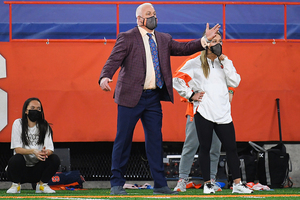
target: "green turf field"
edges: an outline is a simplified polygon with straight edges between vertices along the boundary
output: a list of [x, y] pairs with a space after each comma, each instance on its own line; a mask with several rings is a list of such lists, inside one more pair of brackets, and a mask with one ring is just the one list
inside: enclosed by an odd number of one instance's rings
[[134, 200], [146, 200], [153, 199], [157, 200], [174, 199], [192, 200], [196, 199], [223, 200], [228, 200], [235, 199], [233, 200], [251, 199], [284, 200], [296, 200], [300, 199], [300, 188], [286, 188], [282, 189], [275, 189], [272, 191], [256, 191], [252, 194], [232, 194], [230, 189], [224, 189], [220, 192], [216, 192], [216, 194], [212, 195], [204, 195], [202, 189], [188, 189], [187, 192], [181, 193], [178, 195], [153, 195], [153, 190], [146, 189], [126, 190], [129, 195], [124, 195], [120, 196], [110, 195], [110, 189], [90, 189], [73, 191], [65, 190], [56, 191], [56, 194], [35, 194], [35, 190], [22, 190], [20, 194], [6, 194], [6, 190], [0, 190], [0, 200], [3, 199], [14, 200], [18, 199], [31, 200], [45, 199], [58, 200], [80, 200], [103, 199], [111, 199]]

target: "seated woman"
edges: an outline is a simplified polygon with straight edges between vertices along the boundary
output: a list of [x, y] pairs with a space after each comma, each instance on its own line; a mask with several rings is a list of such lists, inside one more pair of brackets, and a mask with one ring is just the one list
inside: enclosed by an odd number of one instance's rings
[[58, 156], [53, 153], [54, 149], [52, 137], [53, 133], [49, 123], [44, 118], [44, 114], [42, 104], [38, 98], [29, 98], [24, 102], [22, 113], [22, 118], [15, 120], [12, 128], [11, 145], [11, 149], [14, 149], [14, 154], [10, 159], [8, 163], [7, 172], [8, 178], [13, 182], [11, 187], [7, 191], [7, 193], [21, 193], [21, 183], [37, 183], [36, 188], [36, 193], [56, 193], [47, 184], [48, 182], [56, 172], [60, 164], [60, 160]]

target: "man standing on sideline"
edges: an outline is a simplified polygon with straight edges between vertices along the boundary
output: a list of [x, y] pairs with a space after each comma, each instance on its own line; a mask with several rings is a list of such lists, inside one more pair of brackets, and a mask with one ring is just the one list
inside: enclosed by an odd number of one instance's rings
[[101, 89], [105, 91], [111, 91], [109, 84], [112, 80], [114, 74], [120, 66], [121, 68], [119, 74], [114, 96], [115, 101], [118, 105], [117, 131], [112, 154], [112, 159], [111, 194], [118, 194], [125, 195], [127, 194], [123, 187], [126, 181], [124, 176], [130, 155], [133, 133], [136, 124], [140, 118], [144, 127], [146, 152], [150, 168], [151, 174], [154, 180], [153, 194], [177, 194], [178, 192], [169, 189], [164, 173], [162, 139], [162, 111], [160, 101], [173, 101], [172, 73], [170, 63], [170, 56], [187, 56], [203, 50], [207, 46], [207, 42], [215, 37], [215, 36], [221, 25], [215, 25], [213, 29], [208, 29], [208, 23], [206, 29], [206, 35], [200, 39], [195, 40], [188, 42], [175, 42], [169, 34], [154, 31], [157, 25], [156, 13], [154, 7], [149, 3], [143, 3], [136, 9], [137, 27], [125, 32], [119, 34], [115, 45], [107, 61], [102, 70], [99, 81]]

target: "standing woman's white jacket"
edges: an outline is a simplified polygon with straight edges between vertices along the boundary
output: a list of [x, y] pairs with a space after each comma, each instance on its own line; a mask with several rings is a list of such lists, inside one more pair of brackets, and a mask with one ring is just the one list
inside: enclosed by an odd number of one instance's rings
[[197, 57], [186, 62], [186, 63], [178, 72], [179, 76], [173, 77], [173, 86], [175, 90], [179, 93], [179, 95], [189, 100], [193, 92], [199, 92], [204, 91], [205, 93], [201, 101], [194, 101], [194, 114], [197, 110], [201, 115], [201, 116], [210, 121], [220, 124], [226, 124], [232, 122], [231, 111], [231, 107], [229, 99], [228, 87], [232, 87], [236, 88], [239, 84], [241, 79], [239, 74], [237, 74], [236, 70], [233, 65], [232, 61], [226, 57], [222, 62], [221, 60], [222, 66], [217, 58], [213, 61], [207, 58], [210, 69], [208, 79], [204, 76], [202, 67], [201, 65], [200, 56]]

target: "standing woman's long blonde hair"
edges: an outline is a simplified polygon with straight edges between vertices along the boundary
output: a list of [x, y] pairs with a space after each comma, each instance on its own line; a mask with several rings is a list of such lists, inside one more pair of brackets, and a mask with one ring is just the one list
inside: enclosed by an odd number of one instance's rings
[[207, 49], [206, 49], [202, 51], [200, 57], [201, 64], [204, 76], [207, 78], [208, 78], [210, 70], [209, 65], [207, 59]]
[[[209, 65], [207, 60], [207, 56], [208, 46], [206, 49], [201, 52], [200, 58], [201, 64], [203, 71], [204, 76], [207, 78], [208, 78], [210, 71]], [[222, 36], [220, 32], [218, 30], [217, 34], [221, 36], [222, 39]], [[205, 34], [204, 32], [203, 36]]]

